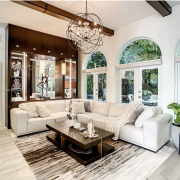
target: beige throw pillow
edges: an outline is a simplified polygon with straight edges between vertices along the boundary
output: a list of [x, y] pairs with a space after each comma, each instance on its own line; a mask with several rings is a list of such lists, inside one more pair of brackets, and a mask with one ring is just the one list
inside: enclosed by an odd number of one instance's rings
[[37, 112], [39, 113], [40, 117], [46, 117], [50, 116], [50, 113], [48, 109], [44, 106], [37, 106]]
[[83, 102], [72, 102], [72, 113], [78, 114], [82, 114], [85, 113], [84, 104]]
[[155, 108], [153, 107], [148, 107], [150, 108], [146, 108], [140, 115], [137, 119], [135, 123], [135, 126], [139, 128], [143, 127], [143, 124], [145, 120], [154, 116], [155, 114]]
[[19, 104], [19, 108], [22, 110], [26, 111], [28, 115], [28, 118], [34, 118], [39, 117], [39, 115], [36, 109], [36, 104], [31, 102], [32, 103], [23, 103]]

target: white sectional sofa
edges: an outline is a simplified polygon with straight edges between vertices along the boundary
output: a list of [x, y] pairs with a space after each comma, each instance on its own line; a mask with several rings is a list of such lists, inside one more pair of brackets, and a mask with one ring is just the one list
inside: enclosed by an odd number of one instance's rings
[[[145, 121], [142, 128], [137, 128], [133, 125], [126, 124], [119, 132], [119, 139], [123, 140], [154, 151], [156, 151], [162, 147], [165, 143], [169, 141], [170, 135], [170, 123], [167, 121], [172, 120], [172, 116], [168, 114], [163, 113], [155, 116], [146, 120]], [[11, 115], [11, 126], [17, 136], [47, 130], [46, 125], [47, 123], [62, 121], [67, 119], [65, 108], [65, 100], [57, 100], [55, 101], [36, 102], [37, 106], [38, 105], [46, 106], [49, 111], [50, 111], [51, 115], [45, 118], [40, 118], [42, 117], [28, 119], [28, 116], [26, 112], [17, 108], [12, 109], [10, 113]], [[94, 126], [105, 130], [106, 123], [109, 118], [121, 116], [125, 110], [127, 105], [125, 104], [118, 104], [106, 102], [102, 102], [89, 100], [91, 108], [92, 113], [77, 114], [77, 118], [79, 122], [87, 123], [93, 120]]]

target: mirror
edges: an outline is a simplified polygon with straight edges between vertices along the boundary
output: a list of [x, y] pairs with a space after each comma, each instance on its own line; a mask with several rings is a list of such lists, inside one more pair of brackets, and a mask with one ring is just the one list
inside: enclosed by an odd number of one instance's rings
[[55, 58], [52, 57], [51, 59], [45, 60], [33, 58], [30, 58], [30, 96], [30, 100], [45, 99], [55, 99], [55, 61], [56, 63]]

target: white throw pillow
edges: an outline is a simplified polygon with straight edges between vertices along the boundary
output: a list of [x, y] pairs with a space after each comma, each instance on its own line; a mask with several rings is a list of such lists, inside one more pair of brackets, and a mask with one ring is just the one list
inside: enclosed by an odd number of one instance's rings
[[84, 104], [83, 102], [72, 102], [72, 113], [78, 114], [82, 114], [85, 113]]
[[50, 111], [44, 106], [37, 106], [37, 112], [39, 113], [40, 117], [46, 117], [50, 116]]
[[162, 114], [163, 113], [163, 109], [157, 106], [153, 108], [155, 108], [155, 115]]
[[145, 120], [154, 116], [155, 114], [155, 108], [153, 107], [148, 107], [150, 108], [146, 108], [140, 115], [137, 119], [135, 123], [135, 126], [139, 128], [143, 127], [143, 124]]
[[26, 111], [28, 114], [28, 118], [34, 118], [39, 117], [39, 115], [36, 109], [36, 104], [31, 102], [32, 103], [23, 103], [19, 104], [19, 108], [22, 110]]

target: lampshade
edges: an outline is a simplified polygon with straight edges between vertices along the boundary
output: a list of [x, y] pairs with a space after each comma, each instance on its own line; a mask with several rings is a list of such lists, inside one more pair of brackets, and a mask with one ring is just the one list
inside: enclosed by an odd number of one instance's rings
[[66, 63], [64, 61], [61, 66], [61, 74], [64, 75], [66, 74]]
[[39, 73], [42, 73], [43, 74], [45, 69], [44, 65], [45, 67], [45, 62], [42, 60], [40, 60], [40, 66]]

